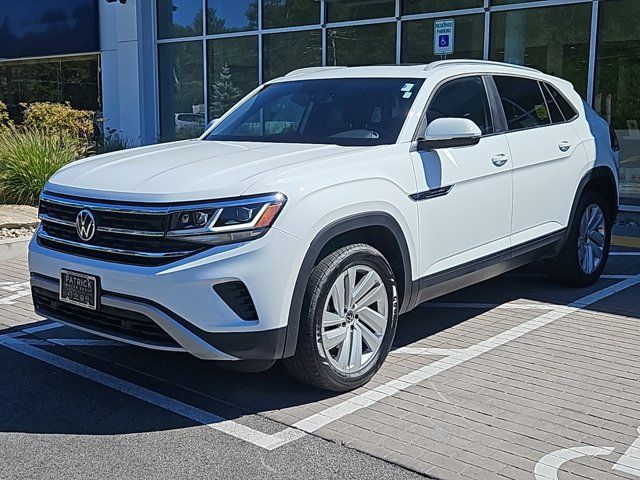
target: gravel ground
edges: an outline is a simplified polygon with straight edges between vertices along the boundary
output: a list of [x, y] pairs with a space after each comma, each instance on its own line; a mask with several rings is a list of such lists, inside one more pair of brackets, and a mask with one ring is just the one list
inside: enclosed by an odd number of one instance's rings
[[36, 227], [32, 226], [30, 227], [24, 227], [16, 229], [12, 229], [4, 228], [0, 229], [0, 239], [11, 239], [16, 238], [29, 237], [33, 235], [36, 231]]

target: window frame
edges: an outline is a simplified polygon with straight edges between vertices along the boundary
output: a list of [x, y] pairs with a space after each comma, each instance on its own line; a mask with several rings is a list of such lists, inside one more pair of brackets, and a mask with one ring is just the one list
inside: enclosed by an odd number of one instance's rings
[[[486, 134], [482, 134], [480, 138], [484, 138], [493, 136], [506, 132], [497, 131], [497, 125], [503, 126], [504, 112], [499, 111], [494, 101], [489, 83], [491, 81], [490, 74], [476, 72], [470, 73], [466, 73], [454, 75], [442, 80], [435, 85], [426, 102], [416, 129], [412, 138], [412, 143], [424, 138], [424, 134], [427, 126], [427, 112], [435, 96], [444, 85], [450, 82], [464, 78], [468, 78], [479, 77], [482, 81], [490, 112], [492, 122], [493, 132]], [[425, 89], [425, 84], [421, 87]]]

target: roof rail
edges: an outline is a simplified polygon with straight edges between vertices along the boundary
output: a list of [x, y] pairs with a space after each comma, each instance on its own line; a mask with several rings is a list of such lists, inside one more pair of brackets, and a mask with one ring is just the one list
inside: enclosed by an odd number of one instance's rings
[[538, 70], [530, 67], [522, 66], [508, 63], [482, 60], [462, 59], [452, 59], [450, 60], [441, 60], [430, 63], [425, 67], [424, 71], [431, 71], [437, 68], [456, 65], [488, 65], [532, 71], [538, 73], [543, 73]]
[[336, 69], [347, 68], [340, 66], [318, 66], [314, 67], [309, 67], [297, 69], [290, 72], [283, 76], [287, 77], [296, 76], [303, 74], [312, 73], [318, 71], [324, 71]]

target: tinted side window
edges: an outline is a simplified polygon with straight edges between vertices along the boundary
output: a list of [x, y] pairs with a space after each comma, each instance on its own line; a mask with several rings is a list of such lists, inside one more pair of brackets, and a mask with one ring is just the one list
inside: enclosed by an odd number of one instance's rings
[[438, 118], [452, 117], [457, 118], [465, 118], [474, 121], [478, 126], [483, 134], [493, 133], [493, 127], [489, 105], [482, 77], [465, 77], [448, 82], [439, 88], [430, 102], [426, 115], [428, 124]]
[[517, 130], [551, 124], [550, 117], [540, 88], [537, 81], [523, 78], [500, 76], [494, 78], [501, 100], [505, 113], [509, 130]]
[[564, 116], [567, 121], [574, 119], [578, 114], [574, 107], [567, 101], [565, 97], [561, 94], [550, 84], [546, 84], [552, 97], [553, 97]]
[[552, 123], [564, 123], [565, 119], [558, 106], [547, 88], [546, 84], [540, 83], [544, 96], [550, 115]]

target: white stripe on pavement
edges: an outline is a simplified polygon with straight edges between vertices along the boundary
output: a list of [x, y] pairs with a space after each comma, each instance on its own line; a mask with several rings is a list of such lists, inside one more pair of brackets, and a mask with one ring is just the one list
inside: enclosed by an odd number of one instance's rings
[[22, 333], [31, 334], [49, 330], [56, 328], [62, 327], [63, 325], [59, 323], [55, 322], [51, 322], [31, 327], [25, 328], [20, 330]]
[[543, 457], [536, 465], [534, 471], [535, 480], [558, 480], [558, 474], [563, 465], [570, 461], [583, 457], [590, 456], [604, 456], [612, 454], [615, 450], [614, 447], [598, 447], [589, 445], [564, 449], [553, 452]]
[[543, 314], [533, 319], [479, 343], [423, 367], [403, 376], [322, 411], [296, 423], [291, 427], [311, 433], [345, 416], [370, 406], [388, 397], [485, 353], [549, 324], [585, 307], [640, 283], [640, 274], [639, 274], [593, 293], [575, 301], [566, 306]]
[[27, 344], [19, 339], [11, 338], [5, 335], [0, 337], [0, 344], [15, 351], [49, 364], [133, 397], [177, 414], [211, 428], [268, 450], [272, 450], [304, 436], [304, 432], [287, 428], [273, 435], [264, 433], [231, 420], [227, 420], [214, 414], [118, 378], [103, 372]]
[[533, 309], [542, 310], [554, 310], [558, 308], [557, 305], [545, 303], [517, 303], [513, 302], [501, 304], [491, 303], [456, 302], [428, 302], [422, 305], [418, 308], [450, 308], [455, 309], [459, 308], [478, 309], [495, 309], [518, 310], [529, 310]]
[[445, 356], [449, 356], [460, 353], [464, 349], [456, 349], [436, 348], [414, 347], [402, 347], [391, 351], [394, 353], [413, 355], [426, 355]]
[[[21, 341], [29, 345], [38, 346], [50, 346], [54, 345], [61, 346], [97, 347], [124, 347], [129, 345], [119, 342], [108, 340], [74, 338], [58, 338], [36, 339], [32, 339], [20, 338]], [[16, 335], [8, 335], [12, 338], [18, 338]]]

